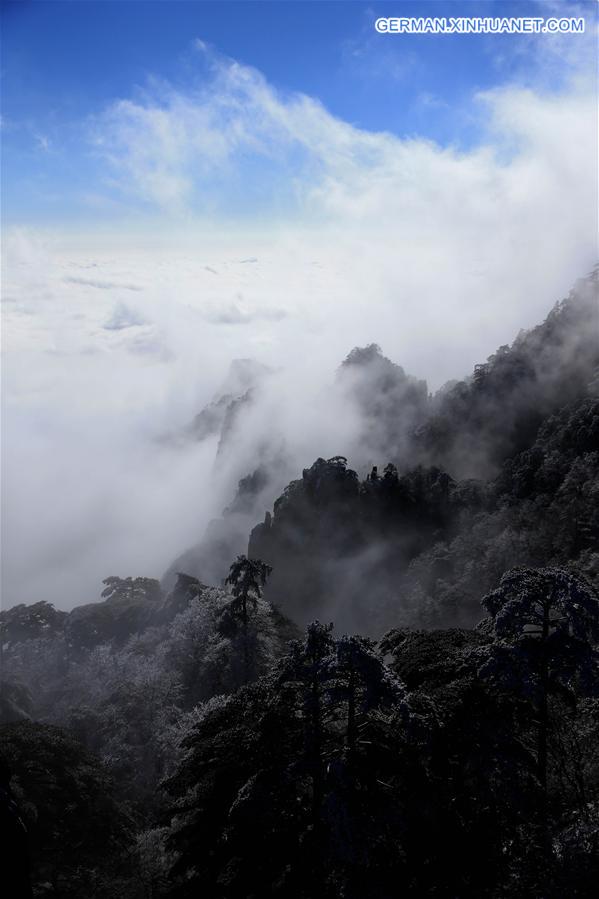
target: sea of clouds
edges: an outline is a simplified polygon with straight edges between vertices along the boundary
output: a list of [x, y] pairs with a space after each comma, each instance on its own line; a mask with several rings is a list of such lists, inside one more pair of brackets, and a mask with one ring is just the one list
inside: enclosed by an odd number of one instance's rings
[[[247, 472], [248, 448], [276, 430], [300, 469], [317, 457], [343, 453], [361, 424], [334, 387], [335, 370], [353, 346], [373, 343], [432, 389], [461, 376], [524, 328], [535, 325], [596, 261], [596, 99], [594, 87], [577, 71], [558, 91], [513, 82], [470, 99], [481, 126], [480, 143], [465, 151], [419, 138], [367, 132], [331, 115], [316, 98], [279, 93], [258, 71], [225, 58], [198, 41], [196, 49], [210, 75], [185, 89], [154, 81], [82, 124], [101, 173], [87, 199], [103, 211], [102, 228], [34, 227], [26, 224], [8, 230], [3, 241], [2, 536], [4, 605], [47, 599], [63, 609], [98, 598], [101, 578], [111, 574], [160, 576], [176, 554], [200, 537], [207, 523], [231, 500], [237, 479]], [[173, 439], [222, 388], [232, 359], [250, 357], [276, 370], [260, 403], [236, 436], [239, 455], [217, 459], [217, 437], [198, 443]], [[247, 158], [251, 158], [260, 184], [248, 186]], [[244, 196], [249, 208], [234, 212], [233, 197]]]

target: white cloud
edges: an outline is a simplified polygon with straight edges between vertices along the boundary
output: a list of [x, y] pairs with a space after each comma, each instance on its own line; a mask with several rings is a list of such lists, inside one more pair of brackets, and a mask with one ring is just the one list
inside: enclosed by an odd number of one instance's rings
[[45, 152], [49, 152], [51, 147], [51, 142], [49, 138], [45, 135], [41, 134], [35, 134], [34, 137], [37, 143], [37, 148]]
[[78, 284], [99, 289], [110, 290], [114, 288], [119, 288], [134, 291], [138, 291], [142, 289], [138, 286], [133, 284], [120, 284], [108, 281], [101, 281], [87, 278], [71, 276], [67, 276], [63, 279], [65, 283]]
[[[443, 285], [450, 306], [455, 303], [454, 284], [459, 277], [461, 302], [480, 287], [472, 269], [497, 284], [504, 282], [507, 259], [513, 273], [499, 302], [521, 306], [521, 292], [535, 283], [541, 294], [565, 288], [571, 279], [594, 262], [596, 217], [596, 94], [573, 79], [571, 89], [551, 94], [512, 85], [472, 97], [472, 108], [481, 128], [481, 144], [465, 153], [421, 139], [401, 139], [391, 134], [365, 132], [333, 116], [315, 99], [299, 94], [285, 95], [273, 89], [259, 72], [213, 53], [202, 44], [199, 52], [209, 60], [210, 83], [184, 91], [160, 84], [138, 100], [115, 103], [98, 126], [112, 163], [130, 193], [171, 213], [182, 212], [196, 220], [219, 220], [219, 213], [230, 213], [254, 201], [263, 218], [282, 208], [285, 220], [311, 230], [324, 229], [322, 238], [314, 241], [332, 254], [346, 252], [342, 267], [369, 265], [373, 279], [368, 291], [373, 296], [382, 277], [388, 290], [430, 293], [432, 281]], [[252, 181], [260, 186], [259, 198], [250, 191]], [[490, 295], [488, 301], [493, 310], [498, 305]]]
[[[293, 182], [299, 200], [319, 200], [309, 207], [313, 214], [332, 211], [341, 197], [380, 211], [379, 186], [387, 192], [387, 200], [396, 208], [407, 195], [424, 194], [446, 177], [459, 177], [459, 188], [479, 187], [479, 169], [483, 163], [487, 180], [500, 181], [503, 172], [490, 144], [489, 150], [458, 154], [424, 140], [402, 139], [388, 133], [374, 133], [361, 130], [331, 115], [317, 99], [300, 94], [283, 94], [272, 87], [257, 70], [215, 54], [200, 42], [201, 52], [208, 59], [212, 78], [201, 86], [182, 91], [163, 83], [155, 83], [137, 100], [118, 100], [97, 124], [96, 139], [122, 177], [121, 186], [167, 209], [186, 206], [189, 212], [201, 213], [213, 179], [218, 178], [219, 191], [227, 196], [227, 183], [237, 189], [237, 176], [251, 158], [265, 161], [265, 167], [254, 174], [267, 190], [279, 189], [279, 183], [269, 183], [267, 163], [284, 166]], [[524, 156], [534, 147], [535, 159], [547, 153], [567, 159], [582, 149], [592, 153], [595, 110], [595, 90], [582, 92], [566, 91], [556, 96], [536, 94], [531, 90], [513, 87], [486, 93], [487, 111], [480, 126], [505, 134], [504, 139], [515, 141], [515, 149]], [[589, 176], [588, 166], [578, 173], [584, 178]], [[577, 147], [572, 147], [570, 137], [577, 138]]]
[[122, 330], [143, 325], [145, 321], [138, 311], [119, 301], [115, 306], [111, 316], [107, 322], [103, 326], [105, 330], [111, 330], [115, 331]]

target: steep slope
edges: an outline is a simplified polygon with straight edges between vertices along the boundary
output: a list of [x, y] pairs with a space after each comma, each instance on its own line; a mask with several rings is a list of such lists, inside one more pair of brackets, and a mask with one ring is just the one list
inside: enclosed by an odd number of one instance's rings
[[186, 436], [200, 441], [215, 435], [219, 437], [219, 447], [226, 445], [227, 435], [231, 432], [233, 422], [241, 407], [251, 402], [252, 394], [273, 370], [251, 359], [235, 359], [231, 364], [226, 378], [211, 402], [198, 413], [185, 431]]
[[[263, 523], [252, 530], [248, 554], [264, 559], [274, 570], [268, 589], [269, 598], [302, 624], [314, 618], [334, 620], [341, 629], [362, 629], [374, 635], [399, 622], [424, 626], [473, 624], [479, 616], [479, 598], [514, 564], [577, 564], [593, 578], [593, 547], [599, 546], [599, 522], [595, 509], [599, 491], [596, 379], [599, 363], [599, 327], [596, 277], [580, 282], [567, 300], [555, 306], [544, 323], [498, 352], [469, 378], [433, 400], [427, 421], [412, 435], [411, 458], [425, 464], [400, 472], [390, 463], [381, 474], [377, 468], [362, 482], [342, 457], [318, 461], [288, 486]], [[371, 348], [370, 355], [380, 365], [378, 350]]]
[[248, 551], [250, 556], [265, 559], [274, 569], [267, 588], [269, 599], [302, 625], [315, 618], [333, 620], [342, 629], [360, 629], [372, 634], [385, 629], [394, 604], [397, 579], [411, 559], [434, 541], [447, 533], [454, 516], [454, 481], [438, 468], [418, 468], [400, 477], [394, 465], [388, 465], [381, 477], [376, 469], [362, 482], [343, 456], [327, 460], [320, 459], [303, 472], [302, 479], [292, 482], [275, 504], [273, 517], [268, 512], [264, 522], [251, 532]]
[[378, 458], [388, 459], [399, 465], [408, 461], [412, 434], [415, 428], [423, 424], [429, 413], [429, 399], [426, 381], [419, 380], [406, 373], [402, 367], [396, 364], [383, 355], [378, 345], [372, 344], [362, 348], [356, 346], [343, 362], [338, 372], [338, 381], [349, 400], [356, 408], [363, 424], [356, 444], [355, 453], [359, 464]]
[[520, 333], [511, 346], [503, 346], [483, 364], [477, 365], [471, 377], [440, 393], [433, 402], [429, 419], [415, 435], [414, 453], [419, 462], [443, 466], [456, 478], [472, 477], [489, 478], [496, 474], [504, 461], [530, 445], [544, 419], [588, 392], [590, 383], [599, 369], [599, 327], [598, 272], [579, 281], [566, 300], [556, 304], [544, 322], [530, 331]]
[[237, 555], [244, 553], [247, 547], [247, 535], [255, 519], [255, 509], [270, 502], [273, 490], [270, 469], [261, 465], [251, 474], [239, 481], [237, 491], [231, 504], [223, 510], [222, 516], [211, 521], [200, 541], [185, 551], [173, 561], [161, 579], [162, 588], [167, 592], [174, 586], [178, 573], [182, 571], [210, 584], [220, 584], [227, 573], [230, 565]]

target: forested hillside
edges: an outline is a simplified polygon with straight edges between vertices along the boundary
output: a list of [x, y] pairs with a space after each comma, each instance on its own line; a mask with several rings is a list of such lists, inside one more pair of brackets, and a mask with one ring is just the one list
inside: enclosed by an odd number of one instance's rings
[[[597, 584], [599, 449], [599, 312], [594, 278], [579, 284], [568, 300], [556, 305], [544, 323], [497, 352], [468, 379], [440, 392], [424, 407], [422, 391], [375, 351], [353, 355], [353, 365], [375, 366], [376, 376], [361, 384], [360, 402], [382, 415], [376, 422], [385, 447], [397, 446], [393, 455], [380, 457], [362, 480], [342, 456], [316, 462], [288, 486], [264, 521], [251, 532], [249, 553], [274, 566], [266, 596], [303, 624], [316, 617], [378, 636], [397, 623], [427, 627], [477, 624], [481, 598], [510, 566], [572, 564]], [[397, 391], [407, 392], [409, 429], [401, 431], [402, 408], [397, 408]]]
[[[267, 501], [290, 462], [278, 442], [256, 460], [221, 519], [158, 580], [108, 572], [99, 600], [63, 613], [37, 596], [2, 612], [2, 812], [13, 896], [48, 897], [169, 897], [321, 899], [396, 899], [397, 895], [476, 899], [592, 897], [599, 878], [599, 303], [596, 272], [553, 308], [544, 322], [500, 349], [466, 379], [429, 396], [427, 385], [388, 360], [375, 345], [353, 349], [337, 373], [338, 382], [361, 416], [363, 428], [349, 455], [311, 460], [267, 510]], [[235, 384], [185, 428], [184, 440], [217, 435], [224, 454], [232, 422], [271, 373], [249, 364], [250, 393]]]

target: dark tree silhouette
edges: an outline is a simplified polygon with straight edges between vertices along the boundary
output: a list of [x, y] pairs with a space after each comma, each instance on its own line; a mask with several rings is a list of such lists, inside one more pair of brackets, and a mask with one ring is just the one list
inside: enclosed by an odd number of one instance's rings
[[313, 832], [319, 835], [321, 826], [321, 814], [324, 784], [324, 761], [322, 755], [324, 738], [325, 690], [331, 674], [332, 655], [334, 644], [332, 636], [332, 626], [314, 622], [307, 628], [305, 641], [291, 643], [291, 651], [283, 665], [281, 675], [282, 681], [290, 686], [295, 694], [295, 702], [302, 709], [304, 724], [304, 746], [306, 765], [312, 784], [311, 816]]
[[499, 587], [484, 598], [481, 603], [491, 616], [494, 633], [499, 642], [482, 670], [484, 674], [499, 675], [512, 681], [521, 673], [523, 679], [522, 688], [531, 695], [537, 716], [537, 753], [538, 777], [543, 791], [547, 790], [549, 715], [548, 701], [551, 693], [590, 692], [597, 686], [599, 655], [595, 648], [599, 635], [599, 599], [594, 588], [583, 578], [562, 568], [517, 568], [506, 573], [501, 579]]
[[250, 651], [248, 635], [249, 613], [249, 606], [256, 608], [258, 600], [262, 594], [262, 590], [273, 568], [259, 559], [249, 559], [244, 555], [240, 555], [230, 568], [230, 572], [225, 581], [230, 586], [234, 599], [230, 606], [231, 615], [239, 618], [241, 622], [243, 641], [244, 675], [244, 682], [247, 683], [250, 677]]

